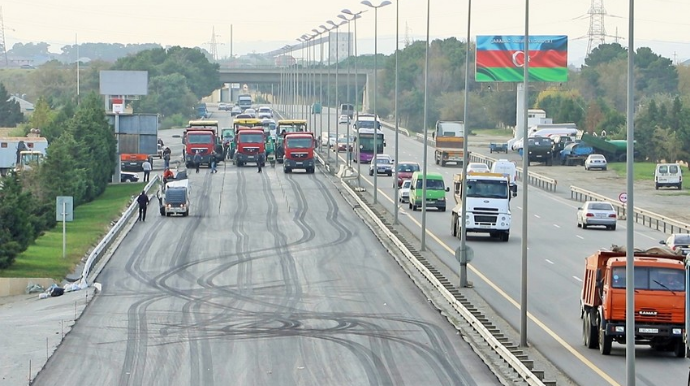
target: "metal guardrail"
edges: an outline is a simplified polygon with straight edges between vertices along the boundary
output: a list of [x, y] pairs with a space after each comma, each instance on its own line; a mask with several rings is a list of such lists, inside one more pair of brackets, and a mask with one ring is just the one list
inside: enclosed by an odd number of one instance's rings
[[342, 185], [344, 188], [375, 223], [378, 228], [387, 236], [414, 266], [444, 298], [474, 329], [495, 352], [525, 381], [530, 385], [537, 386], [543, 386], [546, 385], [505, 346], [468, 310], [455, 297], [434, 274], [421, 263], [397, 237], [388, 228], [368, 206], [357, 195], [347, 183], [343, 182]]
[[[635, 222], [656, 230], [669, 234], [676, 233], [690, 233], [690, 224], [685, 223], [638, 207], [634, 207], [632, 213]], [[615, 209], [619, 218], [624, 218], [628, 215], [627, 210], [627, 205], [622, 203], [617, 200], [574, 186], [570, 186], [570, 191], [571, 199], [583, 202], [586, 201], [605, 201], [611, 203]]]
[[[124, 226], [138, 209], [138, 204], [136, 200], [133, 201], [121, 217], [91, 252], [88, 257], [83, 270], [80, 280], [82, 285], [87, 285], [88, 276], [93, 266], [98, 263], [103, 255], [108, 249], [119, 234]], [[159, 175], [155, 175], [143, 189], [148, 193], [154, 185], [159, 181]]]

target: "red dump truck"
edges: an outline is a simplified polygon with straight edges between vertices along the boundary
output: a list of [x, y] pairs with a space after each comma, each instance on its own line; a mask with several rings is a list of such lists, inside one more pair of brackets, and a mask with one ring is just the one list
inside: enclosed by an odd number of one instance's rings
[[289, 173], [295, 169], [303, 169], [308, 173], [314, 173], [315, 169], [314, 151], [315, 143], [314, 133], [308, 132], [297, 132], [284, 134], [283, 143], [284, 156], [283, 159], [283, 169], [285, 173]]
[[[662, 248], [654, 248], [646, 251], [636, 251], [634, 255], [635, 319], [635, 344], [649, 344], [653, 349], [661, 351], [672, 351], [676, 357], [685, 357], [684, 332], [685, 310], [685, 280], [684, 257]], [[589, 348], [598, 348], [603, 355], [610, 355], [613, 341], [624, 344], [626, 335], [626, 256], [625, 251], [599, 251], [585, 259], [585, 268], [581, 298], [582, 333], [584, 345]]]
[[235, 140], [236, 148], [234, 155], [234, 162], [239, 167], [244, 165], [248, 162], [258, 163], [260, 156], [263, 157], [262, 167], [263, 165], [264, 167], [266, 158], [265, 141], [265, 133], [262, 127], [237, 127], [234, 140]]

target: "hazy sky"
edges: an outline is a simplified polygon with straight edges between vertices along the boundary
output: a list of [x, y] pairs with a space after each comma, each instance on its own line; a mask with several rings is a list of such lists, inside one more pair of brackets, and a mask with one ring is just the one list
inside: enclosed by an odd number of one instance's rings
[[[46, 42], [51, 44], [51, 51], [58, 52], [63, 45], [74, 44], [76, 38], [79, 42], [140, 43], [159, 43], [163, 45], [202, 46], [208, 49], [215, 29], [219, 57], [230, 54], [230, 25], [233, 26], [233, 54], [264, 52], [295, 43], [297, 38], [329, 20], [340, 21], [337, 16], [344, 7], [354, 11], [367, 10], [357, 22], [358, 50], [360, 54], [374, 53], [374, 12], [356, 0], [258, 0], [242, 2], [232, 0], [188, 2], [169, 0], [0, 0], [4, 17], [6, 44], [10, 47], [17, 42]], [[635, 15], [635, 46], [650, 46], [654, 51], [675, 61], [690, 60], [690, 0], [637, 0]], [[581, 63], [586, 51], [591, 0], [530, 0], [530, 35], [569, 35], [569, 62]], [[524, 0], [474, 0], [472, 6], [472, 36], [493, 34], [524, 35]], [[455, 36], [465, 41], [467, 26], [467, 0], [431, 0], [431, 39]], [[426, 33], [426, 0], [400, 0], [400, 45], [407, 40], [422, 40]], [[623, 46], [628, 46], [628, 0], [602, 0], [608, 15], [605, 19], [606, 42], [613, 42], [616, 35]], [[378, 9], [378, 51], [387, 54], [393, 52], [395, 45], [396, 4]], [[342, 26], [340, 32], [347, 32], [347, 26]]]

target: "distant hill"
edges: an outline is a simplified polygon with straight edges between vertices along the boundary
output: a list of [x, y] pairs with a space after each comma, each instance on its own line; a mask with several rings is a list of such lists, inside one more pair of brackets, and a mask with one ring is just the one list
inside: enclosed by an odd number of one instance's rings
[[33, 66], [38, 66], [52, 60], [56, 60], [65, 63], [74, 63], [78, 56], [81, 62], [96, 60], [113, 62], [122, 57], [142, 51], [154, 48], [161, 48], [162, 46], [156, 43], [134, 44], [106, 43], [84, 43], [76, 45], [68, 45], [61, 47], [61, 53], [54, 53], [49, 51], [50, 45], [44, 42], [39, 43], [16, 43], [7, 53], [10, 67]]

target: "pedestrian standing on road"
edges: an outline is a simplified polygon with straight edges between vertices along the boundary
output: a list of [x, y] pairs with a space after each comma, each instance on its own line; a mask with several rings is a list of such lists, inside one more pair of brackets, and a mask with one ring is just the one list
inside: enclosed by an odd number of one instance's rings
[[257, 162], [258, 168], [258, 173], [262, 173], [262, 166], [264, 162], [264, 156], [263, 154], [259, 154]]
[[216, 155], [215, 151], [214, 151], [211, 156], [211, 173], [215, 173], [217, 172], [216, 163]]
[[170, 164], [171, 155], [171, 151], [167, 146], [163, 152], [164, 166], [165, 168], [169, 168]]
[[145, 191], [142, 191], [140, 195], [138, 196], [137, 200], [139, 207], [139, 212], [138, 221], [145, 221], [148, 203], [149, 203], [149, 199]]
[[152, 166], [149, 160], [147, 159], [143, 164], [142, 162], [142, 167], [144, 174], [144, 182], [149, 182], [150, 173], [152, 169]]
[[198, 175], [201, 162], [201, 156], [197, 150], [193, 158], [193, 162], [195, 166], [196, 173], [197, 173]]

